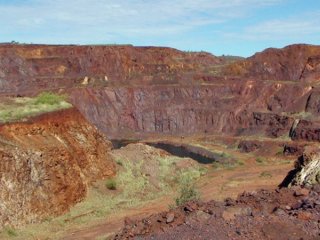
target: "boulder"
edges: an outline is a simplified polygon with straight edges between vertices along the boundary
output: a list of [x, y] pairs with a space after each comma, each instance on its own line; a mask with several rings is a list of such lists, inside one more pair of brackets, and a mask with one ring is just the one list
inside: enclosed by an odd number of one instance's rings
[[307, 147], [302, 155], [298, 159], [295, 164], [295, 169], [289, 172], [287, 176], [284, 180], [281, 186], [312, 186], [320, 183], [320, 148], [318, 147]]

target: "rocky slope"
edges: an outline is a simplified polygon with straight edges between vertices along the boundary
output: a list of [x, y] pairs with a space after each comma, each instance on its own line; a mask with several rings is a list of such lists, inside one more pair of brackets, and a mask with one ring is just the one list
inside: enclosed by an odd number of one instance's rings
[[268, 49], [249, 58], [230, 63], [224, 58], [219, 58], [207, 53], [188, 53], [169, 48], [135, 47], [129, 45], [117, 46], [57, 46], [35, 45], [4, 45], [0, 46], [0, 78], [1, 92], [8, 95], [29, 94], [45, 90], [64, 90], [71, 96], [73, 103], [86, 118], [111, 138], [139, 137], [148, 134], [171, 134], [176, 135], [213, 133], [218, 134], [245, 135], [260, 135], [270, 137], [290, 137], [296, 141], [319, 141], [319, 112], [320, 107], [318, 82], [320, 74], [319, 66], [320, 47], [308, 45], [293, 45], [280, 49]]
[[190, 202], [176, 209], [150, 216], [141, 220], [134, 221], [127, 219], [123, 229], [114, 239], [180, 239], [220, 239], [222, 240], [235, 239], [239, 240], [244, 239], [288, 239], [297, 240], [301, 239], [312, 240], [320, 239], [320, 230], [318, 221], [320, 220], [320, 191], [319, 184], [311, 189], [302, 188], [288, 189], [281, 189], [273, 191], [262, 190], [254, 192], [246, 192], [240, 195], [235, 200], [231, 199], [227, 199], [223, 202], [212, 201], [207, 203], [194, 202]]
[[84, 198], [89, 184], [93, 181], [116, 174], [112, 158], [108, 155], [111, 147], [110, 142], [82, 117], [82, 116], [75, 108], [45, 114], [24, 122], [13, 123], [0, 126], [0, 225], [4, 226], [9, 224], [15, 226], [26, 223], [39, 221], [53, 215], [58, 215], [67, 211], [70, 207]]
[[225, 72], [227, 74], [251, 78], [257, 80], [293, 81], [315, 82], [319, 82], [320, 78], [320, 50], [319, 46], [298, 44], [288, 46], [282, 49], [269, 48], [242, 61], [237, 62], [226, 67]]
[[2, 44], [0, 47], [0, 93], [15, 94], [32, 93], [32, 92], [51, 89], [51, 90], [81, 86], [89, 84], [92, 85], [136, 84], [134, 83], [146, 84], [165, 83], [192, 80], [192, 77], [187, 77], [192, 72], [201, 70], [224, 61], [207, 53], [187, 53], [168, 48], [144, 47], [134, 47], [130, 45], [108, 46], [88, 46], [20, 45]]

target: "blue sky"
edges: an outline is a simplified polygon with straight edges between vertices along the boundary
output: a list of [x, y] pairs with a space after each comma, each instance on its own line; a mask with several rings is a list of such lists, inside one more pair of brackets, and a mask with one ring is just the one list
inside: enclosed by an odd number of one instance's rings
[[160, 0], [156, 1], [150, 0], [0, 0], [0, 42], [16, 41], [26, 43], [71, 44], [131, 44], [139, 46], [167, 46], [190, 51], [200, 50], [209, 51], [216, 55], [227, 54], [245, 56], [249, 56], [268, 47], [281, 47], [295, 43], [320, 44], [320, 0]]

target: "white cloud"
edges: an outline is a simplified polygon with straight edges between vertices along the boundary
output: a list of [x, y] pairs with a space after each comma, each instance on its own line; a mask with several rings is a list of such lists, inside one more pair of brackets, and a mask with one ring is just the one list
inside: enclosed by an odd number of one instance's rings
[[156, 1], [152, 0], [89, 0], [30, 0], [20, 4], [0, 5], [0, 21], [7, 24], [0, 29], [0, 34], [9, 34], [18, 31], [26, 33], [48, 30], [48, 32], [61, 29], [65, 31], [64, 34], [71, 36], [81, 32], [86, 32], [90, 35], [110, 36], [110, 38], [115, 35], [130, 37], [135, 36], [159, 36], [169, 34], [178, 34], [192, 29], [199, 26], [204, 26], [221, 23], [229, 20], [242, 17], [248, 14], [252, 9], [277, 4], [283, 0], [201, 0], [160, 0]]
[[298, 17], [294, 17], [287, 19], [274, 19], [266, 21], [253, 25], [247, 27], [242, 34], [242, 37], [251, 40], [264, 40], [291, 39], [295, 39], [308, 36], [318, 36], [318, 41], [320, 41], [320, 26], [319, 24], [320, 12], [317, 11], [306, 14], [302, 14]]

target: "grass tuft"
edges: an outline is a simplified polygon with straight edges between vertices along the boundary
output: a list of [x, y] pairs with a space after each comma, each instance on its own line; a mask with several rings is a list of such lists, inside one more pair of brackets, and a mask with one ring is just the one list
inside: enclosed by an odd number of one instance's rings
[[108, 179], [107, 181], [106, 179], [106, 184], [105, 184], [107, 188], [107, 189], [112, 190], [116, 190], [117, 188], [117, 183], [115, 179]]
[[47, 92], [42, 92], [44, 93], [40, 93], [35, 99], [34, 104], [37, 105], [43, 104], [52, 105], [56, 105], [65, 100], [66, 97], [62, 95], [58, 95], [53, 93]]
[[7, 228], [4, 228], [4, 231], [8, 237], [17, 237], [18, 235], [15, 229], [9, 227], [5, 227]]

